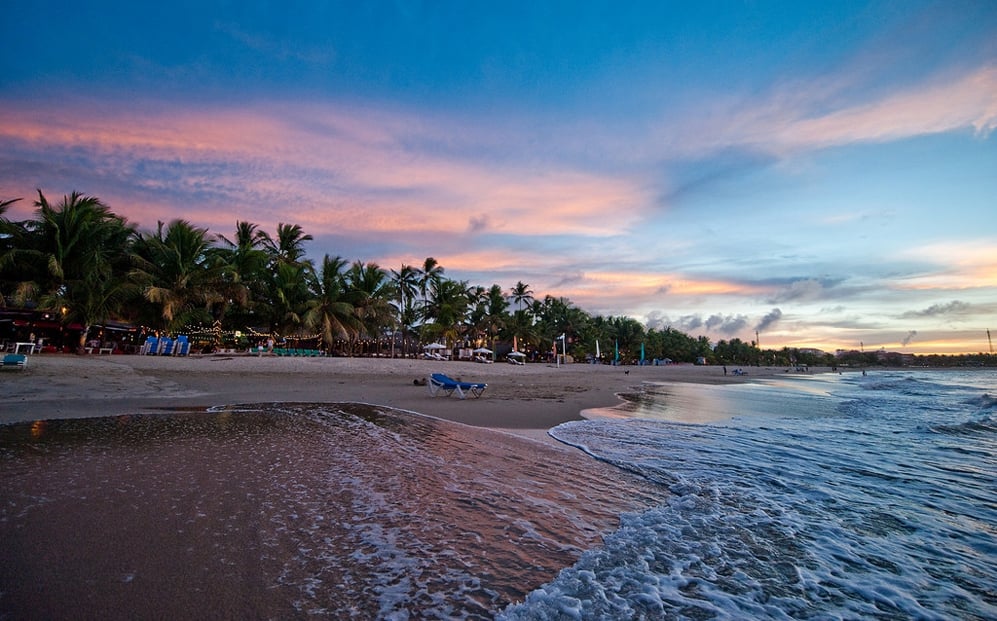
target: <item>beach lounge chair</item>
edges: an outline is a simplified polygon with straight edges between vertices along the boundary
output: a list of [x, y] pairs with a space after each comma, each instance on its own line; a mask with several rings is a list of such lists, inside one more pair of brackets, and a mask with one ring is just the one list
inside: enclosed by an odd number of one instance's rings
[[24, 354], [6, 354], [3, 359], [2, 364], [2, 368], [5, 369], [13, 368], [22, 370], [26, 368], [27, 364], [27, 356]]
[[153, 336], [148, 336], [140, 351], [141, 354], [146, 355], [156, 355], [158, 351], [159, 341], [157, 337]]
[[187, 335], [181, 335], [177, 337], [174, 346], [174, 354], [178, 356], [188, 356], [190, 349], [190, 344]]
[[173, 354], [174, 342], [172, 338], [166, 337], [160, 338], [158, 354], [162, 356], [169, 356]]
[[431, 395], [435, 397], [441, 391], [447, 396], [456, 393], [460, 399], [465, 399], [468, 394], [472, 395], [476, 398], [479, 398], [486, 388], [488, 384], [457, 381], [442, 373], [435, 373], [430, 376], [427, 386]]

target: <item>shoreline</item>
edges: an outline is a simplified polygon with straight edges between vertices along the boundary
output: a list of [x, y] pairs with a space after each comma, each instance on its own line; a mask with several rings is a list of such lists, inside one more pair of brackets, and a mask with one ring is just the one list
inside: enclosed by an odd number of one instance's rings
[[[585, 410], [613, 408], [624, 403], [621, 394], [640, 392], [643, 382], [679, 382], [709, 384], [733, 384], [791, 375], [784, 367], [750, 367], [743, 376], [724, 375], [722, 367], [685, 365], [651, 366], [623, 366], [572, 364], [558, 366], [541, 363], [523, 365], [379, 358], [300, 358], [240, 355], [169, 357], [128, 355], [106, 356], [63, 354], [30, 355], [27, 369], [4, 372], [0, 382], [0, 425], [46, 419], [83, 418], [210, 408], [249, 403], [325, 403], [354, 402], [388, 407], [475, 426], [507, 431], [530, 437], [546, 437], [546, 430], [568, 420], [581, 420]], [[481, 398], [432, 397], [425, 386], [414, 384], [439, 371], [455, 378], [489, 384]], [[830, 371], [819, 367], [808, 374]]]

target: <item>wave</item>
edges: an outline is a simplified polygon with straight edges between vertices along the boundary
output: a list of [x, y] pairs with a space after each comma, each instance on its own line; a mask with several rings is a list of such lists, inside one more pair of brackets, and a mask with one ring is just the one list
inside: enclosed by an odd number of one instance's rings
[[940, 393], [951, 391], [952, 387], [926, 379], [909, 376], [901, 376], [890, 375], [865, 378], [858, 384], [863, 390], [868, 391], [887, 392], [907, 396], [936, 396]]
[[978, 408], [979, 411], [997, 411], [997, 398], [987, 393], [983, 393], [982, 395], [969, 399], [965, 403], [968, 405]]
[[[505, 609], [499, 619], [589, 618], [997, 618], [992, 596], [991, 558], [996, 545], [992, 481], [995, 399], [989, 394], [966, 396], [974, 388], [901, 377], [864, 380], [838, 388], [838, 417], [768, 420], [765, 425], [689, 425], [666, 421], [603, 420], [566, 423], [552, 430], [550, 435], [595, 457], [668, 488], [671, 497], [656, 508], [626, 516], [619, 530], [521, 603]], [[961, 422], [938, 426], [939, 419]], [[973, 437], [941, 437], [940, 433]]]

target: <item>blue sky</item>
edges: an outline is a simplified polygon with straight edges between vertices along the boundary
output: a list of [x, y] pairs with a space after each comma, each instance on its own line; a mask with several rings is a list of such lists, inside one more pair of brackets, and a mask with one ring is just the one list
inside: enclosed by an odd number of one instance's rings
[[591, 313], [633, 316], [653, 327], [671, 326], [716, 340], [737, 337], [770, 347], [879, 348], [916, 353], [987, 351], [997, 299], [997, 2], [903, 2], [497, 3], [458, 2], [222, 3], [27, 2], [5, 8], [0, 56], [0, 198], [25, 197], [7, 216], [28, 218], [36, 187], [51, 199], [76, 190], [97, 196], [144, 229], [177, 217], [229, 236], [240, 218], [274, 231], [278, 222], [299, 223], [314, 237], [309, 256], [339, 255], [395, 268], [434, 256], [451, 277], [508, 288], [521, 279], [540, 295], [564, 296]]

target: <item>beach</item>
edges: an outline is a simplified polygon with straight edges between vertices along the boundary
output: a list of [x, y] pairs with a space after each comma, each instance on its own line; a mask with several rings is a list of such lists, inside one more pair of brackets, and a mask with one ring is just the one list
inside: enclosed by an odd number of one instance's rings
[[[55, 418], [79, 418], [203, 408], [243, 403], [302, 402], [314, 403], [357, 402], [388, 406], [475, 426], [515, 431], [546, 430], [564, 421], [580, 419], [582, 410], [611, 407], [619, 403], [618, 395], [639, 391], [642, 382], [739, 383], [788, 374], [785, 367], [746, 368], [746, 376], [725, 375], [720, 366], [669, 365], [665, 366], [558, 365], [542, 363], [519, 365], [409, 359], [296, 357], [221, 355], [179, 357], [46, 355], [31, 355], [25, 372], [5, 372], [0, 379], [0, 424]], [[481, 399], [432, 398], [425, 386], [414, 385], [436, 371], [467, 381], [489, 383]]]
[[[994, 370], [875, 369], [865, 373], [788, 372], [785, 368], [743, 368], [747, 375], [724, 375], [722, 367], [670, 366], [515, 365], [349, 358], [56, 356], [32, 355], [27, 370], [3, 372], [0, 381], [0, 619], [289, 619], [788, 618], [995, 618], [991, 553], [994, 548], [993, 438], [997, 428]], [[433, 371], [489, 385], [481, 399], [431, 396], [421, 381]]]
[[[140, 619], [145, 618], [490, 618], [550, 581], [619, 528], [622, 516], [661, 505], [669, 491], [551, 438], [546, 431], [562, 423], [583, 420], [583, 411], [620, 404], [619, 395], [638, 394], [644, 381], [734, 385], [787, 374], [785, 369], [749, 369], [746, 376], [724, 375], [722, 368], [686, 366], [509, 365], [415, 360], [209, 356], [184, 358], [34, 355], [25, 369], [0, 376], [0, 542], [0, 618]], [[481, 399], [432, 396], [421, 382], [433, 371], [489, 385]]]

